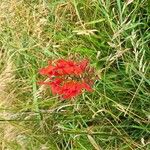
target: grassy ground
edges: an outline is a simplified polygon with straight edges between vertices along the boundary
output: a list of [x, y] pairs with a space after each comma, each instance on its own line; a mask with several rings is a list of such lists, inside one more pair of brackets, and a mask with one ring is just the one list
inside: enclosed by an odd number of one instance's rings
[[[0, 7], [0, 149], [5, 150], [131, 150], [146, 150], [150, 149], [150, 62], [150, 0], [128, 0], [124, 1], [118, 0], [1, 0]], [[85, 92], [73, 101], [60, 101], [57, 96], [52, 96], [49, 88], [37, 85], [37, 82], [46, 79], [38, 74], [38, 69], [46, 65], [48, 60], [60, 58], [67, 58], [71, 55], [76, 59], [89, 58], [90, 64], [96, 68], [96, 73], [99, 78], [94, 85], [94, 93], [89, 93]]]

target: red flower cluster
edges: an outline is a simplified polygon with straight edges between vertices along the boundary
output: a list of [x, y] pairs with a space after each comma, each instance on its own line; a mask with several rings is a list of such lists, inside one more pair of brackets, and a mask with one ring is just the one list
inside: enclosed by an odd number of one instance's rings
[[39, 71], [41, 75], [45, 75], [49, 77], [51, 81], [49, 82], [40, 82], [40, 84], [45, 84], [50, 86], [53, 94], [57, 94], [61, 96], [65, 99], [69, 99], [78, 95], [82, 92], [83, 88], [84, 89], [88, 91], [92, 91], [92, 89], [89, 84], [85, 82], [85, 72], [88, 72], [88, 68], [89, 68], [87, 60], [84, 60], [78, 63], [70, 60], [68, 60], [60, 59], [52, 63], [51, 61], [48, 66], [44, 68], [40, 69], [40, 71]]

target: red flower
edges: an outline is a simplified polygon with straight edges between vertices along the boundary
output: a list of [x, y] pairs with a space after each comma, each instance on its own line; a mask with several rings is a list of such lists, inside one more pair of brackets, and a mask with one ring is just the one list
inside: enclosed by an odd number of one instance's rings
[[61, 93], [64, 99], [69, 99], [80, 94], [81, 92], [82, 87], [79, 85], [81, 84], [74, 81], [72, 81], [65, 83], [62, 87], [62, 93]]
[[51, 65], [50, 65], [45, 68], [40, 69], [39, 72], [41, 75], [46, 75], [50, 77], [53, 76], [57, 76], [59, 74], [55, 71], [55, 67]]
[[73, 74], [76, 75], [80, 75], [84, 72], [86, 67], [88, 63], [88, 61], [86, 60], [83, 61], [79, 63], [79, 64], [72, 61], [60, 59], [61, 60], [56, 61], [55, 66], [54, 66], [51, 64], [45, 68], [40, 69], [39, 73], [42, 75], [46, 75], [50, 77], [53, 76], [69, 75]]
[[70, 60], [58, 59], [60, 60], [56, 61], [56, 66], [60, 68], [67, 67], [71, 67], [76, 65], [76, 63]]
[[62, 88], [62, 94], [64, 99], [69, 99], [74, 97], [80, 94], [81, 94], [82, 90], [82, 89], [86, 89], [88, 91], [92, 91], [91, 87], [86, 83], [74, 82], [76, 81], [72, 81], [65, 83]]
[[84, 70], [80, 67], [81, 66], [76, 63], [75, 62], [61, 59], [62, 60], [58, 60], [56, 64], [56, 68], [55, 68], [59, 74], [64, 75], [72, 75], [70, 74], [81, 75], [79, 74], [83, 73]]
[[[92, 91], [92, 89], [89, 84], [85, 82], [87, 80], [81, 81], [80, 77], [85, 73], [86, 70], [88, 73], [88, 69], [86, 69], [88, 65], [88, 61], [86, 60], [84, 60], [78, 63], [70, 60], [59, 59], [52, 64], [51, 62], [47, 67], [40, 69], [40, 71], [39, 71], [41, 75], [45, 75], [49, 76], [52, 81], [50, 82], [42, 82], [39, 84], [45, 84], [50, 86], [53, 94], [57, 94], [61, 96], [65, 99], [69, 99], [78, 95], [82, 92], [82, 89], [84, 89], [90, 92]], [[68, 78], [68, 77], [70, 77], [69, 81]], [[86, 77], [84, 76], [83, 76], [84, 78]], [[70, 80], [71, 79], [73, 80]]]
[[43, 84], [48, 85], [51, 87], [51, 90], [53, 94], [61, 94], [62, 92], [61, 91], [61, 87], [62, 79], [57, 78], [55, 79], [51, 82], [39, 82], [39, 84]]
[[51, 90], [53, 94], [61, 94], [61, 86], [62, 80], [58, 78], [59, 79], [55, 78], [57, 79], [53, 79], [55, 80], [50, 83]]
[[89, 84], [88, 84], [84, 82], [82, 84], [82, 88], [85, 89], [90, 92], [92, 91], [92, 89]]

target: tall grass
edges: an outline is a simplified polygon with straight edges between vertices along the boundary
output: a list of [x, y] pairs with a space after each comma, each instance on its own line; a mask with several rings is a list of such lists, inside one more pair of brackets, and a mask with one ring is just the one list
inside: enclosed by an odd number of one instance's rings
[[[150, 105], [150, 48], [150, 0], [128, 0], [124, 1], [116, 0], [65, 0], [1, 0], [0, 7], [0, 105], [0, 148], [12, 150], [59, 150], [115, 150], [136, 150], [150, 149], [150, 113], [149, 109]], [[60, 101], [57, 96], [52, 96], [50, 89], [44, 86], [36, 85], [39, 80], [47, 80], [38, 74], [38, 69], [46, 65], [48, 60], [72, 57], [77, 60], [89, 58], [91, 66], [95, 67], [98, 78], [94, 83], [94, 93], [84, 93], [73, 101]]]

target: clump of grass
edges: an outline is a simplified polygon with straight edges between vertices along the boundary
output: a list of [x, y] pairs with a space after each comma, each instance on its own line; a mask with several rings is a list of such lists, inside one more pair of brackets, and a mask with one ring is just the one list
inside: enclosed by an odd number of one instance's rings
[[[142, 1], [138, 0], [136, 1], [130, 0], [123, 2], [119, 0], [113, 1], [106, 1], [102, 0], [96, 1], [92, 1], [88, 0], [84, 1], [75, 0], [71, 1], [32, 1], [2, 0], [0, 7], [0, 43], [1, 47], [0, 54], [1, 59], [0, 70], [0, 90], [1, 130], [0, 135], [1, 149], [36, 149], [69, 150], [116, 149], [149, 149], [150, 115], [149, 109], [150, 103], [150, 96], [149, 92], [150, 88], [150, 67], [149, 58], [150, 54], [149, 43], [150, 42], [149, 25], [150, 20], [149, 15], [149, 4], [148, 0]], [[93, 93], [84, 93], [74, 101], [60, 101], [57, 96], [53, 97], [49, 89], [45, 87], [35, 84], [43, 78], [38, 73], [38, 69], [46, 65], [48, 59], [66, 58], [69, 56], [73, 56], [77, 58], [88, 58], [92, 66], [96, 68], [96, 73], [99, 79], [95, 81]]]

